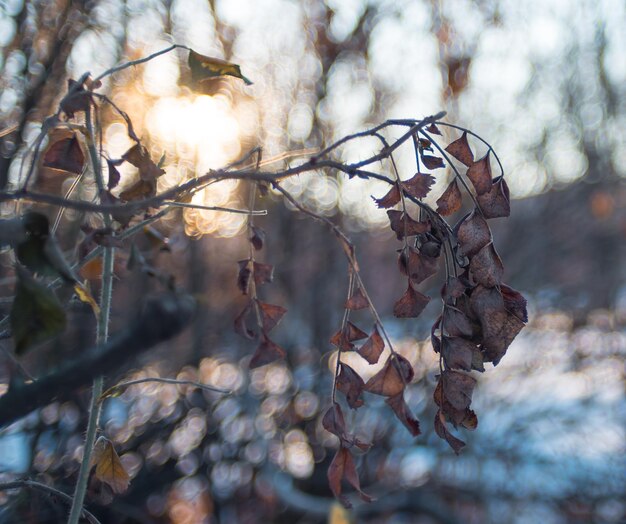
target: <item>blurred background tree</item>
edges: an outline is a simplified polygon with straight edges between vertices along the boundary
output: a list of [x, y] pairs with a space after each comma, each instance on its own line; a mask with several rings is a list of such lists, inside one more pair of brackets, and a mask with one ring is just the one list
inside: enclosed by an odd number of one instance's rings
[[[622, 2], [501, 1], [291, 1], [109, 0], [81, 2], [4, 0], [0, 5], [0, 190], [18, 187], [36, 135], [65, 92], [68, 80], [88, 71], [97, 74], [122, 60], [136, 59], [176, 42], [243, 65], [254, 87], [220, 79], [201, 96], [186, 89], [185, 53], [172, 53], [108, 79], [103, 87], [132, 120], [156, 159], [166, 152], [159, 191], [234, 160], [260, 145], [264, 160], [280, 167], [300, 154], [389, 118], [412, 118], [447, 110], [449, 121], [463, 124], [489, 139], [503, 160], [513, 199], [511, 220], [494, 232], [507, 270], [506, 280], [530, 298], [531, 323], [496, 370], [482, 375], [474, 403], [482, 421], [459, 459], [434, 437], [432, 392], [437, 367], [427, 335], [437, 311], [432, 305], [417, 322], [388, 321], [395, 341], [419, 372], [407, 398], [422, 422], [423, 435], [413, 440], [380, 406], [359, 417], [357, 429], [377, 444], [360, 465], [362, 482], [379, 500], [354, 509], [358, 522], [420, 523], [441, 522], [626, 522], [625, 425], [626, 281], [624, 258], [626, 227], [626, 68], [624, 63], [626, 8]], [[127, 376], [187, 376], [236, 391], [228, 397], [173, 386], [141, 384], [106, 402], [102, 422], [133, 478], [128, 493], [113, 500], [95, 488], [88, 494], [88, 506], [102, 522], [290, 522], [313, 523], [330, 519], [332, 502], [325, 474], [334, 443], [320, 423], [331, 386], [329, 339], [339, 323], [345, 291], [335, 278], [346, 270], [342, 254], [319, 224], [304, 220], [271, 192], [260, 204], [271, 212], [257, 221], [269, 232], [265, 257], [276, 266], [276, 278], [267, 298], [290, 308], [278, 335], [289, 361], [247, 373], [250, 348], [232, 333], [232, 320], [241, 306], [235, 287], [236, 261], [246, 254], [245, 216], [189, 208], [165, 217], [157, 226], [168, 246], [148, 235], [138, 241], [141, 251], [198, 296], [201, 306], [195, 324], [184, 336], [135, 362]], [[284, 182], [294, 196], [352, 232], [375, 303], [387, 318], [404, 282], [393, 271], [396, 244], [383, 211], [375, 208], [369, 195], [381, 196], [383, 186], [367, 181], [304, 175]], [[0, 433], [0, 466], [3, 480], [35, 475], [70, 493], [79, 464], [86, 397], [78, 395], [72, 401], [53, 403]], [[66, 508], [42, 495], [2, 493], [1, 522], [65, 522]], [[91, 343], [93, 327], [83, 309], [69, 325], [74, 342], [27, 359], [23, 364], [35, 374], [57, 359]], [[113, 332], [156, 283], [146, 275], [136, 275], [114, 291]], [[246, 207], [238, 182], [220, 182], [193, 197], [196, 204]], [[118, 158], [131, 145], [118, 115], [110, 113], [103, 123], [106, 148]], [[41, 167], [35, 182], [42, 191], [64, 194], [73, 180]], [[0, 261], [2, 297], [13, 295], [12, 257], [5, 252]], [[378, 144], [364, 141], [342, 153], [352, 161], [367, 156]], [[62, 229], [70, 232], [78, 213], [63, 214]], [[397, 159], [402, 172], [412, 162], [410, 151]], [[440, 174], [432, 194], [439, 195], [448, 180]], [[5, 362], [1, 381], [8, 383], [11, 365]], [[17, 209], [4, 203], [1, 215], [12, 216]], [[122, 170], [122, 184], [134, 173]], [[0, 305], [8, 313], [9, 298]]]

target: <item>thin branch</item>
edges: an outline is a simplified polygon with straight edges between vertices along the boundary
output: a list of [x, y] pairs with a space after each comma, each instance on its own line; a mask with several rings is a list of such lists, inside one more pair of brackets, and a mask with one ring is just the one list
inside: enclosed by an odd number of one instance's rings
[[204, 390], [218, 393], [228, 395], [232, 394], [232, 391], [214, 386], [194, 381], [155, 377], [148, 377], [146, 378], [138, 379], [120, 383], [108, 388], [105, 392], [100, 395], [99, 401], [101, 401], [116, 394], [117, 390], [139, 384], [151, 382], [178, 385], [186, 385], [195, 387]]
[[226, 207], [216, 206], [207, 206], [195, 204], [178, 202], [172, 201], [165, 201], [164, 204], [176, 207], [217, 211], [227, 212], [237, 214], [243, 214], [257, 216], [263, 216], [267, 215], [267, 210], [245, 210]]

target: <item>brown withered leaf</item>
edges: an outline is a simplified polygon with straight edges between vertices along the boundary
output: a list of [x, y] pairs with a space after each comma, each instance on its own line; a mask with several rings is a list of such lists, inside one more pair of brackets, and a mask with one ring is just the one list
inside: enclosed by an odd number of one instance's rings
[[262, 302], [257, 299], [257, 303], [262, 322], [264, 332], [267, 334], [278, 324], [287, 311], [284, 307]]
[[[115, 221], [116, 221], [124, 228], [128, 226], [131, 220], [135, 213], [134, 211], [126, 210], [116, 210], [111, 213], [111, 215]], [[114, 204], [121, 204], [120, 199], [116, 198], [111, 192], [105, 189], [101, 191], [99, 195], [101, 203], [109, 205]]]
[[254, 369], [273, 362], [280, 359], [284, 359], [286, 355], [286, 351], [276, 344], [263, 334], [260, 343], [251, 359], [249, 366], [250, 369]]
[[251, 340], [255, 338], [256, 336], [255, 332], [251, 329], [247, 327], [247, 318], [252, 311], [253, 305], [253, 301], [249, 301], [244, 308], [240, 313], [234, 320], [234, 328], [235, 332], [243, 337]]
[[330, 339], [330, 343], [342, 351], [350, 351], [354, 350], [355, 346], [348, 339], [346, 330], [341, 330], [341, 329], [335, 333]]
[[378, 361], [385, 346], [384, 342], [378, 331], [378, 327], [374, 325], [374, 330], [368, 339], [358, 351], [361, 356], [371, 364], [376, 364]]
[[435, 416], [434, 425], [435, 430], [438, 436], [446, 441], [457, 455], [460, 453], [461, 449], [465, 447], [465, 442], [453, 436], [447, 428], [444, 414], [439, 410]]
[[434, 123], [429, 126], [426, 129], [427, 132], [433, 134], [442, 136], [441, 135], [441, 133], [435, 124]]
[[492, 362], [495, 366], [505, 354], [509, 346], [514, 339], [524, 326], [524, 322], [514, 314], [505, 308], [503, 296], [497, 288], [489, 288], [479, 285], [474, 289], [470, 298], [470, 303], [481, 324], [483, 336], [482, 346], [485, 362]]
[[393, 313], [397, 318], [417, 318], [428, 304], [431, 298], [415, 290], [409, 282], [407, 289], [401, 298], [394, 304]]
[[445, 302], [458, 298], [464, 295], [465, 291], [468, 286], [458, 277], [452, 277], [447, 280], [448, 281], [442, 286], [441, 295]]
[[445, 305], [443, 317], [443, 325], [447, 335], [454, 337], [471, 337], [476, 330], [468, 316], [463, 312], [457, 308], [449, 305]]
[[412, 436], [416, 437], [421, 434], [419, 421], [415, 417], [405, 402], [403, 392], [397, 395], [386, 399], [386, 403], [391, 407], [397, 417], [405, 426], [409, 431]]
[[400, 240], [406, 236], [413, 236], [430, 231], [431, 225], [429, 221], [421, 222], [417, 221], [410, 217], [409, 215], [397, 210], [388, 210], [387, 212], [390, 222], [391, 228], [396, 234], [398, 240]]
[[446, 367], [450, 369], [458, 369], [468, 371], [472, 369], [473, 352], [477, 349], [476, 345], [469, 341], [459, 337], [445, 337], [444, 335], [442, 343], [442, 353]]
[[468, 169], [466, 174], [472, 183], [478, 195], [482, 195], [490, 191], [492, 186], [492, 179], [490, 161], [489, 159], [490, 151], [485, 156], [473, 163]]
[[120, 174], [116, 167], [116, 162], [109, 159], [107, 159], [108, 172], [108, 176], [107, 187], [109, 191], [115, 188], [119, 184], [120, 178]]
[[327, 411], [322, 420], [323, 427], [328, 431], [343, 440], [345, 439], [346, 431], [345, 420], [341, 408], [338, 403], [334, 403]]
[[253, 264], [253, 271], [255, 284], [258, 286], [267, 283], [271, 283], [273, 280], [273, 272], [274, 268], [272, 265], [255, 262]]
[[101, 436], [98, 439], [94, 447], [91, 460], [91, 466], [96, 465], [95, 476], [96, 478], [110, 486], [114, 493], [119, 494], [125, 492], [128, 487], [130, 480], [130, 476], [126, 471], [111, 441]]
[[432, 170], [445, 167], [445, 165], [442, 158], [430, 155], [421, 154], [421, 159], [424, 165], [427, 169]]
[[255, 250], [259, 251], [263, 248], [265, 240], [265, 232], [262, 228], [255, 226], [251, 226], [251, 234], [249, 239]]
[[473, 432], [477, 427], [478, 421], [477, 417], [474, 411], [467, 409], [465, 415], [463, 419], [460, 423], [463, 427]]
[[140, 179], [144, 181], [153, 181], [165, 173], [165, 171], [153, 162], [146, 148], [142, 144], [137, 143], [128, 150], [122, 157], [122, 159], [137, 167], [139, 171]]
[[457, 238], [459, 242], [461, 253], [470, 257], [477, 253], [486, 245], [491, 242], [491, 233], [487, 223], [477, 210], [474, 211], [462, 219], [455, 228], [457, 232]]
[[252, 273], [251, 266], [251, 259], [245, 259], [243, 260], [239, 260], [238, 263], [239, 268], [237, 280], [237, 286], [243, 295], [247, 295], [248, 294], [250, 279]]
[[421, 253], [413, 247], [409, 247], [401, 251], [398, 261], [399, 269], [404, 275], [408, 276], [412, 283], [417, 285], [436, 273], [438, 269], [438, 259]]
[[451, 404], [456, 410], [464, 410], [470, 406], [473, 392], [476, 382], [474, 378], [467, 374], [462, 372], [449, 370], [445, 370], [442, 374], [441, 379], [443, 390], [443, 398]]
[[500, 289], [504, 302], [505, 309], [512, 313], [524, 323], [528, 322], [527, 305], [527, 300], [517, 291], [504, 284], [501, 284]]
[[510, 200], [509, 189], [503, 176], [499, 176], [493, 180], [490, 191], [478, 195], [477, 200], [485, 218], [489, 219], [503, 217], [508, 217], [510, 214]]
[[405, 181], [401, 182], [401, 184], [403, 191], [415, 198], [420, 199], [426, 197], [429, 192], [431, 187], [435, 180], [431, 175], [422, 173], [416, 173], [413, 177]]
[[156, 182], [153, 180], [145, 180], [139, 179], [139, 180], [119, 194], [121, 200], [128, 202], [132, 201], [141, 200], [155, 196], [156, 192]]
[[476, 283], [481, 284], [486, 287], [492, 287], [500, 285], [504, 271], [504, 267], [501, 260], [496, 251], [492, 242], [479, 251], [470, 261], [470, 273], [473, 279]]
[[365, 391], [379, 395], [392, 397], [402, 393], [406, 385], [412, 381], [414, 374], [411, 364], [401, 355], [396, 354], [389, 357], [381, 370], [368, 380], [364, 387]]
[[463, 132], [462, 136], [458, 139], [450, 143], [445, 149], [449, 153], [458, 160], [464, 164], [468, 167], [472, 165], [474, 161], [474, 157], [471, 149], [468, 143], [467, 138], [467, 133]]
[[345, 308], [351, 310], [358, 310], [365, 309], [369, 307], [369, 303], [367, 299], [364, 295], [360, 287], [358, 287], [351, 297], [347, 300], [345, 304]]
[[338, 450], [329, 467], [327, 476], [331, 490], [336, 498], [347, 508], [352, 507], [351, 503], [342, 493], [341, 481], [344, 479], [356, 489], [362, 499], [367, 502], [371, 502], [373, 499], [361, 490], [357, 470], [352, 456], [348, 449], [342, 446]]
[[448, 216], [454, 213], [460, 209], [462, 205], [462, 196], [456, 178], [451, 181], [451, 182], [440, 198], [436, 201], [437, 207], [437, 212], [443, 216]]
[[353, 368], [342, 362], [340, 362], [340, 372], [336, 380], [336, 388], [343, 393], [346, 397], [348, 404], [352, 409], [356, 409], [362, 406], [364, 402], [361, 397], [365, 384], [363, 380]]
[[379, 199], [372, 197], [376, 204], [380, 208], [389, 208], [395, 205], [400, 202], [401, 196], [398, 187], [394, 184], [392, 188], [389, 191], [389, 192]]
[[190, 49], [188, 60], [188, 65], [191, 71], [193, 84], [200, 86], [205, 82], [212, 80], [214, 78], [224, 76], [232, 76], [243, 80], [246, 85], [252, 85], [252, 81], [245, 77], [241, 72], [240, 66], [217, 58], [205, 56]]
[[[88, 110], [92, 95], [89, 91], [85, 90], [83, 85], [75, 85], [79, 83], [72, 79], [68, 79], [68, 92], [63, 98], [60, 103], [60, 108], [64, 111], [68, 118], [73, 118], [75, 113]], [[73, 88], [74, 88], [71, 94], [69, 92]]]
[[[76, 174], [81, 174], [85, 161], [84, 155], [77, 137], [75, 133], [71, 133], [70, 136], [66, 136], [53, 142], [47, 149], [43, 157], [43, 166]], [[61, 136], [55, 132], [51, 137], [53, 140], [55, 135]]]

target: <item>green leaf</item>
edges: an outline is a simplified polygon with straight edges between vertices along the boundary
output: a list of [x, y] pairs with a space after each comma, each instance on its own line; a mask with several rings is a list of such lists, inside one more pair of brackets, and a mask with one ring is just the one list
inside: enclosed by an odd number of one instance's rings
[[54, 293], [44, 285], [33, 278], [28, 271], [18, 266], [17, 271], [18, 281], [15, 296], [10, 314], [10, 319], [15, 348], [15, 353], [19, 355], [31, 347], [55, 336], [64, 330], [66, 323], [65, 311]]
[[16, 254], [19, 262], [35, 273], [45, 276], [59, 276], [68, 282], [74, 283], [78, 281], [76, 276], [65, 259], [53, 235], [49, 234], [49, 224], [46, 216], [36, 212], [28, 212], [23, 217], [23, 222], [26, 232], [26, 239], [17, 245]]
[[188, 62], [192, 75], [192, 79], [194, 83], [201, 83], [208, 79], [223, 76], [231, 76], [242, 79], [247, 86], [253, 83], [241, 73], [240, 66], [220, 59], [205, 56], [190, 50]]

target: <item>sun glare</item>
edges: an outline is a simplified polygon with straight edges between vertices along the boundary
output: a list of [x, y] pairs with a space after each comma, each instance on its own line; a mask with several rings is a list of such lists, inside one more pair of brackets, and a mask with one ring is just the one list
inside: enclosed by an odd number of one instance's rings
[[[239, 123], [235, 117], [230, 98], [221, 94], [213, 96], [197, 96], [161, 97], [147, 112], [145, 121], [155, 146], [161, 147], [166, 154], [165, 167], [167, 171], [173, 170], [180, 172], [181, 168], [188, 173], [187, 178], [199, 176], [211, 169], [222, 167], [233, 161], [240, 155], [241, 149], [240, 141], [241, 135]], [[201, 209], [185, 209], [184, 215], [186, 232], [193, 236], [208, 234], [228, 237], [236, 235], [245, 224], [245, 215], [236, 215], [231, 213]], [[226, 181], [210, 185], [194, 195], [192, 203], [203, 206], [242, 207], [237, 195], [239, 185], [238, 181]], [[181, 183], [176, 177], [172, 177], [172, 183]], [[163, 183], [168, 184], [167, 178]]]

